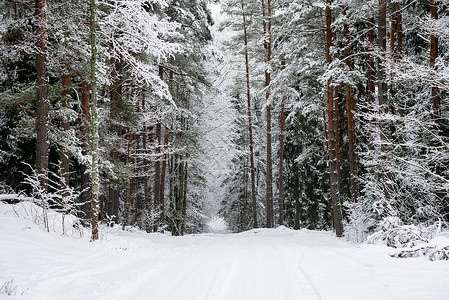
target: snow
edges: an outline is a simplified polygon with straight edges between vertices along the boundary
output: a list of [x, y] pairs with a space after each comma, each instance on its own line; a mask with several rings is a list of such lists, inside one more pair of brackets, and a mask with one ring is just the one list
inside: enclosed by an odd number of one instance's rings
[[[447, 299], [449, 294], [449, 261], [430, 261], [424, 257], [409, 259], [399, 259], [388, 256], [395, 250], [382, 245], [353, 244], [334, 237], [332, 233], [306, 230], [295, 231], [284, 227], [273, 229], [258, 229], [236, 234], [226, 234], [212, 233], [175, 237], [165, 234], [150, 234], [131, 228], [125, 231], [117, 227], [101, 227], [101, 240], [90, 243], [87, 230], [81, 238], [75, 229], [69, 236], [61, 236], [59, 226], [60, 215], [53, 213], [49, 214], [51, 232], [46, 232], [34, 223], [39, 209], [28, 204], [11, 205], [0, 202], [0, 286], [12, 279], [16, 292], [15, 296], [9, 297], [0, 292], [0, 298], [13, 299], [153, 299], [169, 300], [234, 299], [286, 299], [408, 299]], [[213, 232], [226, 232], [222, 219], [215, 219], [210, 226]], [[449, 238], [446, 233], [437, 237], [439, 242], [448, 244]]]

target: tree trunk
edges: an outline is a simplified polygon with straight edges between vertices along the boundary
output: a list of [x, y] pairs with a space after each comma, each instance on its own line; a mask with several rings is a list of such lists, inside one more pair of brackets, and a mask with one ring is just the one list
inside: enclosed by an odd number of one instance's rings
[[292, 185], [294, 204], [295, 213], [294, 216], [294, 227], [295, 231], [300, 229], [301, 221], [302, 208], [299, 200], [301, 196], [300, 195], [299, 179], [297, 167], [296, 168], [295, 163], [292, 167], [292, 174], [294, 174], [294, 182]]
[[[148, 176], [147, 174], [148, 170], [147, 166], [148, 162], [146, 158], [147, 150], [147, 126], [144, 120], [142, 128], [142, 144], [143, 156], [142, 160], [143, 184], [143, 190], [145, 207], [149, 214], [151, 219], [151, 202], [148, 183]], [[142, 88], [141, 109], [144, 116], [146, 114], [145, 97], [145, 90]], [[147, 222], [145, 225], [147, 233], [151, 231], [151, 227]]]
[[249, 190], [248, 183], [249, 179], [248, 172], [245, 170], [248, 170], [249, 166], [249, 157], [246, 157], [242, 159], [244, 159], [243, 168], [244, 172], [243, 173], [243, 189], [242, 193], [243, 195], [241, 207], [240, 212], [239, 232], [241, 232], [250, 228], [249, 226], [248, 219], [249, 214], [248, 211], [248, 200]]
[[378, 3], [379, 7], [378, 8], [378, 47], [380, 51], [378, 61], [378, 104], [382, 107], [385, 103], [385, 94], [387, 90], [386, 80], [385, 73], [385, 67], [386, 45], [386, 12], [387, 0], [379, 0]]
[[[166, 169], [168, 157], [168, 145], [169, 129], [165, 127], [164, 142], [164, 151], [162, 163], [161, 178], [161, 183], [160, 181], [161, 186], [160, 191], [160, 209], [163, 213], [165, 210], [165, 185]], [[162, 213], [161, 214], [162, 219], [160, 219], [160, 223], [162, 227], [165, 222], [164, 217], [165, 219], [165, 215], [166, 214]]]
[[188, 175], [188, 171], [187, 154], [186, 156], [186, 162], [184, 163], [183, 172], [180, 174], [184, 175], [179, 179], [182, 181], [182, 192], [183, 190], [182, 197], [182, 218], [181, 235], [184, 235], [186, 232], [187, 211], [187, 187]]
[[[434, 122], [438, 125], [441, 121], [441, 100], [439, 88], [436, 86], [432, 86], [431, 90], [432, 112], [432, 118]], [[430, 66], [435, 69], [435, 63], [438, 56], [438, 38], [433, 34], [431, 34], [430, 39]], [[438, 5], [436, 0], [430, 0], [430, 11], [431, 18], [434, 22], [438, 19]]]
[[370, 105], [374, 104], [375, 98], [375, 81], [374, 77], [375, 65], [373, 52], [374, 42], [374, 19], [372, 16], [367, 22], [368, 31], [367, 32], [367, 89], [367, 98]]
[[35, 128], [37, 137], [36, 138], [36, 168], [41, 185], [46, 191], [48, 183], [47, 179], [48, 169], [49, 143], [48, 145], [48, 126], [47, 128], [49, 104], [48, 93], [48, 83], [47, 63], [48, 59], [47, 44], [48, 35], [47, 30], [47, 9], [46, 0], [36, 0], [35, 5], [36, 27], [37, 41], [36, 45], [37, 51], [35, 61], [37, 81], [36, 82], [36, 123]]
[[[159, 210], [159, 231], [163, 227], [164, 219], [164, 211], [162, 211], [161, 198], [160, 200], [161, 190], [161, 160], [160, 156], [161, 138], [161, 120], [158, 120], [156, 127], [156, 154], [154, 182], [154, 208]], [[162, 81], [163, 78], [163, 67], [159, 65], [159, 76]]]
[[[135, 145], [134, 146], [134, 152], [135, 156], [133, 160], [134, 162], [134, 172], [135, 176], [134, 181], [134, 188], [133, 188], [135, 195], [136, 198], [135, 203], [134, 220], [134, 224], [138, 224], [138, 225], [140, 229], [140, 226], [138, 222], [141, 211], [141, 194], [139, 190], [140, 186], [140, 182], [141, 176], [140, 167], [141, 165], [139, 155], [140, 139], [140, 135], [138, 134], [134, 134]], [[138, 109], [140, 113], [140, 108], [138, 108]]]
[[[348, 123], [348, 141], [349, 147], [348, 151], [350, 171], [350, 188], [352, 201], [356, 203], [358, 195], [357, 178], [357, 166], [355, 148], [356, 142], [354, 110], [355, 112], [355, 103], [353, 91], [351, 87], [347, 84], [345, 88], [346, 96], [347, 121]], [[350, 58], [351, 52], [351, 39], [349, 31], [349, 27], [346, 23], [344, 26], [345, 48], [344, 52], [345, 62], [346, 66], [351, 70], [353, 69], [352, 59]], [[343, 14], [346, 15], [346, 6], [343, 11]]]
[[[155, 127], [156, 141], [156, 156], [154, 165], [155, 169], [154, 180], [154, 198], [153, 203], [154, 203], [153, 207], [155, 212], [158, 212], [159, 216], [159, 220], [158, 225], [159, 227], [163, 226], [162, 220], [164, 220], [163, 211], [161, 211], [160, 198], [161, 190], [160, 192], [161, 182], [161, 169], [160, 156], [161, 134], [161, 124], [159, 120]], [[154, 229], [158, 230], [157, 228]]]
[[99, 178], [98, 155], [98, 145], [99, 141], [98, 130], [97, 97], [96, 65], [96, 37], [95, 0], [90, 0], [90, 32], [91, 54], [91, 88], [92, 92], [91, 97], [91, 151], [92, 159], [91, 182], [92, 196], [91, 200], [92, 218], [92, 240], [98, 240], [98, 223], [99, 205], [98, 201], [99, 191]]
[[170, 223], [172, 235], [175, 235], [175, 223], [176, 215], [174, 215], [176, 212], [176, 201], [175, 180], [175, 159], [177, 155], [178, 154], [174, 154], [169, 157], [169, 203], [170, 219]]
[[[123, 221], [123, 230], [127, 224], [130, 224], [130, 220], [132, 203], [131, 197], [132, 191], [132, 177], [131, 174], [129, 178], [128, 176], [127, 185], [127, 199], [125, 205], [125, 217]], [[128, 132], [127, 154], [125, 159], [125, 163], [129, 170], [132, 170], [131, 147], [133, 146], [131, 146], [133, 141], [133, 135], [129, 130]]]
[[[387, 112], [386, 98], [387, 88], [385, 67], [386, 59], [386, 31], [387, 0], [378, 0], [378, 46], [379, 50], [378, 61], [378, 102], [380, 113], [384, 113]], [[387, 147], [385, 143], [387, 139], [387, 123], [382, 119], [379, 123], [381, 147], [380, 146], [382, 152], [388, 152]], [[386, 199], [390, 198], [390, 178], [389, 180], [390, 175], [388, 171], [384, 170], [382, 171], [384, 190], [384, 195]], [[383, 168], [385, 166], [380, 166]]]
[[391, 16], [390, 21], [390, 52], [392, 57], [395, 57], [395, 45], [397, 30], [397, 11], [395, 10]]
[[[65, 188], [68, 187], [69, 181], [69, 156], [66, 148], [61, 146], [60, 151], [60, 166], [61, 188]], [[62, 76], [62, 84], [63, 88], [62, 97], [62, 106], [64, 110], [69, 109], [70, 97], [71, 79], [71, 75], [65, 72]], [[70, 128], [70, 122], [66, 119], [65, 115], [62, 120], [62, 126], [64, 131], [68, 131]], [[61, 195], [64, 197], [65, 195]]]
[[271, 121], [271, 113], [270, 92], [269, 88], [271, 79], [271, 74], [269, 69], [269, 65], [271, 61], [271, 23], [272, 19], [271, 4], [271, 0], [267, 0], [267, 6], [265, 12], [265, 2], [262, 0], [263, 23], [264, 35], [264, 45], [266, 52], [265, 82], [266, 93], [265, 91], [266, 106], [266, 122], [267, 127], [266, 136], [267, 158], [266, 165], [266, 206], [267, 228], [272, 228], [274, 224], [273, 215], [273, 197], [272, 174], [272, 144]]
[[[341, 217], [339, 195], [339, 186], [337, 154], [338, 150], [337, 133], [338, 128], [336, 122], [337, 118], [336, 113], [337, 100], [335, 102], [333, 89], [331, 84], [331, 80], [329, 80], [327, 86], [328, 123], [328, 152], [329, 158], [330, 180], [330, 187], [332, 206], [333, 225], [337, 236], [342, 236], [343, 232]], [[331, 28], [332, 18], [332, 13], [330, 7], [331, 0], [327, 0], [327, 4], [325, 9], [326, 21], [326, 56], [327, 64], [330, 65], [332, 61], [332, 56], [330, 52], [330, 49], [332, 45], [332, 32]]]
[[400, 5], [397, 5], [396, 13], [396, 17], [397, 41], [397, 54], [399, 59], [403, 58], [402, 57], [403, 47], [403, 41], [402, 22], [402, 9]]
[[257, 210], [256, 193], [255, 174], [253, 142], [252, 114], [251, 109], [251, 95], [250, 86], [249, 65], [248, 48], [248, 44], [246, 24], [246, 16], [244, 10], [244, 4], [243, 0], [241, 0], [242, 12], [243, 21], [244, 43], [245, 51], [244, 49], [245, 59], [246, 87], [247, 101], [248, 128], [249, 132], [250, 163], [251, 173], [251, 193], [253, 216], [253, 227], [258, 229]]
[[[81, 105], [81, 121], [82, 143], [82, 154], [85, 158], [89, 154], [90, 144], [90, 125], [89, 127], [90, 119], [90, 87], [88, 81], [84, 81], [80, 83]], [[90, 219], [90, 176], [89, 169], [86, 163], [81, 163], [81, 188], [82, 192], [80, 196], [81, 201], [82, 205], [81, 207], [86, 219]]]
[[[398, 4], [396, 8], [395, 18], [397, 38], [397, 49], [396, 58], [400, 60], [402, 59], [403, 45], [402, 21], [402, 9], [400, 5]], [[398, 110], [398, 112], [400, 116], [404, 116], [404, 107], [400, 106]]]
[[[285, 92], [286, 91], [282, 90], [281, 100], [280, 133], [280, 152], [279, 175], [279, 225], [283, 225], [284, 221], [284, 188], [283, 183], [284, 185], [284, 170], [283, 166], [284, 160], [284, 134], [285, 120], [284, 116], [285, 108]], [[281, 70], [285, 70], [285, 57], [283, 56], [281, 60]]]

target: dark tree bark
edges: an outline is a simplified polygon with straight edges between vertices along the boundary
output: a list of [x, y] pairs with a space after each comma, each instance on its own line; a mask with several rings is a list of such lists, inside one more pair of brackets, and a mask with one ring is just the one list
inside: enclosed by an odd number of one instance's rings
[[[281, 105], [280, 128], [280, 153], [279, 176], [279, 224], [283, 226], [284, 220], [284, 185], [283, 187], [284, 181], [284, 169], [283, 165], [284, 161], [284, 134], [285, 120], [284, 116], [285, 108], [285, 91], [282, 91], [281, 100]], [[281, 70], [285, 70], [285, 57], [282, 57], [281, 62]]]
[[48, 60], [47, 43], [48, 38], [47, 27], [47, 9], [46, 0], [36, 0], [35, 5], [35, 13], [37, 41], [36, 45], [37, 51], [35, 60], [36, 74], [37, 78], [36, 85], [36, 126], [36, 169], [40, 179], [40, 183], [46, 190], [48, 184], [47, 180], [49, 147], [48, 140], [48, 112], [49, 108], [48, 89], [48, 81], [47, 64]]
[[[164, 144], [164, 152], [162, 164], [161, 176], [161, 180], [160, 185], [161, 183], [160, 194], [160, 209], [163, 213], [165, 210], [165, 190], [166, 172], [167, 164], [169, 159], [168, 152], [168, 145], [170, 132], [169, 128], [165, 125]], [[173, 91], [173, 87], [174, 73], [171, 69], [169, 75], [169, 85], [170, 91]], [[160, 223], [164, 225], [165, 219], [164, 221], [165, 215], [163, 214], [161, 216]], [[160, 73], [161, 80], [163, 75], [161, 74]], [[170, 193], [171, 195], [171, 190]]]
[[390, 48], [391, 56], [394, 57], [396, 56], [395, 48], [395, 44], [397, 31], [397, 13], [396, 8], [395, 10], [391, 16], [390, 21]]
[[186, 157], [186, 162], [184, 163], [183, 172], [181, 172], [182, 176], [180, 180], [182, 181], [181, 185], [182, 189], [182, 220], [181, 231], [181, 235], [184, 235], [186, 232], [187, 211], [187, 194], [188, 174], [188, 167], [187, 158], [189, 157]]
[[[68, 186], [69, 182], [69, 156], [67, 150], [63, 147], [61, 147], [60, 152], [60, 165], [61, 187], [64, 188]], [[71, 75], [66, 72], [62, 76], [62, 84], [63, 88], [62, 95], [62, 106], [65, 109], [69, 109], [70, 97], [71, 79]], [[70, 128], [70, 122], [64, 118], [63, 118], [62, 122], [62, 126], [64, 131], [68, 131]]]
[[[163, 218], [163, 213], [160, 209], [160, 187], [161, 181], [160, 183], [161, 175], [161, 167], [160, 158], [159, 153], [160, 155], [161, 135], [161, 124], [162, 123], [158, 122], [155, 127], [156, 143], [156, 156], [154, 164], [155, 171], [154, 176], [154, 189], [153, 187], [154, 198], [153, 203], [154, 201], [154, 210], [159, 212], [159, 221], [164, 219]], [[163, 224], [159, 224], [160, 227]]]
[[[333, 88], [329, 79], [327, 87], [328, 122], [328, 150], [329, 158], [330, 180], [330, 187], [332, 206], [333, 225], [337, 236], [342, 236], [343, 232], [341, 217], [339, 195], [339, 174], [338, 165], [339, 167], [338, 158], [338, 138], [337, 112], [336, 107], [339, 105], [335, 98]], [[332, 13], [330, 7], [331, 1], [327, 0], [327, 4], [325, 9], [326, 21], [326, 56], [327, 64], [330, 65], [332, 61], [332, 56], [330, 52], [330, 49], [332, 45], [332, 31], [331, 27], [332, 21]]]
[[266, 145], [267, 149], [266, 174], [266, 206], [267, 228], [272, 228], [274, 224], [273, 213], [273, 197], [272, 174], [272, 151], [271, 114], [270, 91], [271, 74], [268, 66], [271, 61], [271, 25], [272, 19], [271, 0], [267, 0], [267, 6], [265, 10], [265, 1], [262, 0], [263, 23], [264, 37], [264, 45], [266, 52], [266, 63], [267, 65], [265, 71], [265, 85], [266, 93], [265, 91], [266, 107]]
[[375, 100], [375, 80], [374, 76], [375, 66], [373, 51], [374, 43], [374, 19], [372, 16], [367, 22], [367, 29], [368, 27], [367, 34], [367, 88], [368, 104], [373, 105]]
[[[118, 65], [115, 56], [113, 45], [111, 45], [111, 78], [110, 101], [111, 101], [109, 119], [113, 120], [117, 117], [120, 105], [118, 103], [119, 97], [121, 96], [122, 86], [118, 81], [118, 77], [117, 72]], [[110, 214], [113, 218], [114, 223], [119, 224], [119, 183], [117, 179], [110, 175], [109, 186], [109, 200], [111, 208]], [[119, 153], [114, 145], [110, 150], [110, 157], [113, 162], [119, 161]], [[108, 129], [110, 134], [116, 134], [118, 131], [117, 126], [112, 121]]]
[[[164, 142], [164, 152], [162, 161], [161, 180], [160, 185], [161, 183], [160, 192], [160, 210], [163, 212], [165, 211], [165, 187], [166, 169], [168, 158], [168, 149], [169, 129], [165, 127]], [[160, 225], [161, 223], [163, 227], [164, 221], [164, 213], [162, 213], [161, 214]]]
[[[145, 120], [143, 123], [142, 130], [142, 150], [144, 155], [142, 159], [142, 170], [143, 174], [142, 177], [143, 183], [143, 187], [144, 201], [146, 209], [149, 210], [150, 216], [151, 214], [151, 203], [149, 190], [148, 183], [148, 176], [147, 174], [148, 168], [147, 166], [148, 162], [145, 156], [147, 153], [147, 128]], [[142, 90], [141, 107], [142, 113], [144, 114], [146, 113], [145, 96], [145, 91], [144, 89]], [[146, 231], [149, 232], [151, 231], [151, 226], [146, 225]]]
[[[154, 208], [159, 210], [159, 229], [161, 229], [163, 225], [164, 217], [164, 212], [161, 208], [161, 201], [160, 197], [161, 193], [161, 160], [160, 156], [161, 138], [161, 120], [158, 120], [155, 128], [156, 132], [155, 131], [156, 139], [156, 148], [155, 146], [156, 152], [155, 168], [154, 183]], [[162, 81], [163, 78], [163, 67], [159, 65], [159, 76]]]
[[[81, 105], [81, 121], [82, 143], [82, 155], [86, 157], [89, 153], [90, 145], [90, 125], [89, 127], [90, 119], [90, 86], [88, 82], [84, 81], [80, 83]], [[81, 185], [82, 193], [81, 193], [82, 211], [86, 214], [85, 218], [90, 218], [90, 175], [88, 166], [85, 164], [81, 164]]]
[[241, 0], [242, 12], [243, 21], [244, 43], [245, 51], [244, 49], [245, 57], [245, 65], [246, 83], [247, 105], [248, 124], [249, 136], [250, 159], [251, 177], [251, 193], [253, 216], [253, 227], [258, 229], [257, 211], [256, 192], [254, 159], [253, 134], [252, 122], [251, 101], [250, 79], [249, 72], [248, 44], [246, 24], [246, 16], [244, 10], [244, 5], [243, 0]]
[[96, 7], [95, 0], [90, 0], [90, 33], [91, 55], [91, 60], [90, 64], [91, 70], [91, 92], [92, 90], [91, 99], [91, 153], [92, 157], [91, 184], [92, 196], [91, 200], [92, 220], [92, 240], [96, 240], [99, 238], [98, 231], [99, 201], [98, 203], [99, 189], [99, 178], [98, 155], [98, 145], [99, 141], [98, 130], [97, 96], [96, 64], [96, 22], [95, 15]]
[[[378, 0], [378, 47], [379, 51], [378, 58], [378, 74], [377, 78], [378, 84], [378, 102], [380, 113], [383, 113], [387, 111], [387, 107], [386, 102], [387, 98], [387, 87], [385, 67], [386, 57], [386, 43], [387, 35], [386, 37], [387, 30], [386, 26], [387, 18], [387, 0]], [[388, 131], [388, 126], [386, 122], [382, 120], [379, 123], [381, 146], [381, 152], [387, 152], [388, 150], [385, 142], [387, 139]], [[390, 199], [390, 189], [391, 189], [389, 177], [392, 175], [387, 171], [383, 170], [382, 174], [384, 187], [384, 195], [386, 199]]]
[[[135, 143], [134, 152], [136, 156], [135, 155], [134, 162], [134, 172], [136, 175], [134, 179], [134, 188], [136, 200], [135, 204], [134, 221], [135, 224], [138, 224], [139, 218], [141, 214], [142, 208], [140, 188], [140, 182], [142, 178], [141, 166], [142, 166], [139, 155], [140, 153], [139, 148], [140, 150], [140, 134], [135, 134]], [[140, 113], [140, 106], [141, 105], [137, 104], [138, 108], [138, 112]]]
[[[355, 112], [355, 103], [354, 94], [351, 86], [347, 84], [345, 88], [346, 104], [347, 115], [348, 129], [348, 141], [349, 147], [348, 151], [350, 171], [350, 188], [352, 201], [356, 203], [358, 195], [357, 172], [357, 164], [355, 148], [356, 144], [355, 125], [354, 110]], [[352, 59], [350, 58], [351, 54], [351, 39], [349, 31], [349, 26], [345, 23], [343, 32], [345, 39], [345, 47], [344, 51], [345, 63], [347, 67], [351, 70], [353, 69]], [[343, 11], [343, 14], [346, 15], [346, 6]]]
[[379, 0], [378, 3], [378, 47], [380, 52], [378, 58], [378, 104], [382, 107], [385, 103], [386, 99], [385, 98], [385, 94], [387, 91], [387, 87], [385, 73], [385, 67], [386, 45], [386, 14], [387, 0]]
[[403, 47], [403, 39], [402, 20], [402, 9], [400, 5], [397, 5], [396, 14], [396, 18], [397, 42], [397, 54], [399, 59], [403, 58], [402, 57]]
[[[432, 86], [431, 90], [432, 112], [432, 118], [435, 123], [439, 124], [441, 120], [441, 98], [439, 88], [436, 86]], [[433, 34], [431, 34], [430, 39], [430, 66], [435, 69], [435, 63], [438, 56], [438, 38]], [[431, 19], [435, 21], [438, 19], [438, 5], [436, 0], [430, 0], [430, 11]]]
[[[123, 229], [124, 231], [126, 224], [130, 224], [130, 220], [132, 204], [131, 193], [132, 195], [132, 177], [130, 176], [127, 181], [127, 198], [125, 204], [125, 216], [123, 222]], [[129, 169], [132, 169], [131, 164], [132, 166], [131, 150], [134, 136], [128, 129], [128, 135], [127, 152], [125, 160], [125, 163]]]

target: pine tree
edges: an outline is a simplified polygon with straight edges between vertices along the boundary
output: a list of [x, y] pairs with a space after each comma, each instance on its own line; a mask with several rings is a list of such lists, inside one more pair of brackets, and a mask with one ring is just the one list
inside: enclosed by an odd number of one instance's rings
[[35, 60], [37, 81], [36, 82], [36, 88], [37, 92], [36, 97], [36, 167], [38, 174], [42, 175], [41, 181], [41, 185], [45, 187], [47, 185], [48, 161], [49, 149], [48, 134], [48, 130], [47, 126], [48, 122], [48, 112], [49, 108], [48, 97], [48, 85], [49, 80], [47, 72], [47, 64], [48, 60], [47, 45], [48, 40], [47, 25], [47, 5], [46, 0], [36, 0], [35, 8], [37, 41], [36, 45], [37, 51]]
[[91, 170], [91, 184], [92, 194], [91, 198], [92, 220], [92, 240], [97, 240], [99, 237], [98, 229], [99, 207], [99, 159], [98, 155], [99, 149], [98, 119], [97, 106], [97, 89], [96, 66], [96, 58], [97, 54], [96, 41], [96, 10], [95, 6], [96, 6], [95, 0], [90, 0], [90, 35], [91, 57], [90, 79], [91, 91], [90, 107], [91, 111], [91, 153], [92, 157]]

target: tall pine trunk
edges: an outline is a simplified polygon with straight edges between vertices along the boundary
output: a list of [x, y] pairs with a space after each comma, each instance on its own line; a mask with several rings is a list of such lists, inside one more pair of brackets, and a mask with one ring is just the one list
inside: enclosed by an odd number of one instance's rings
[[169, 129], [165, 127], [164, 140], [164, 145], [163, 150], [164, 150], [162, 162], [160, 189], [160, 203], [161, 217], [160, 222], [162, 226], [163, 226], [165, 222], [164, 220], [165, 216], [164, 211], [165, 213], [165, 189], [166, 173], [166, 169], [168, 158], [168, 147]]
[[373, 55], [374, 47], [374, 19], [372, 16], [367, 22], [367, 79], [367, 100], [370, 105], [374, 104], [375, 98], [375, 80], [374, 76], [375, 68], [374, 53]]
[[[337, 236], [342, 236], [343, 232], [341, 217], [339, 194], [339, 174], [338, 165], [339, 167], [338, 158], [338, 133], [337, 135], [338, 128], [336, 115], [339, 110], [335, 107], [339, 105], [334, 96], [334, 92], [331, 84], [331, 80], [329, 80], [327, 86], [328, 125], [328, 152], [329, 158], [330, 180], [330, 187], [332, 206], [333, 227], [334, 227]], [[332, 23], [332, 12], [330, 7], [331, 1], [327, 0], [327, 4], [325, 9], [326, 23], [326, 58], [328, 66], [332, 63], [332, 56], [330, 51], [332, 44], [332, 38], [333, 36], [331, 27]]]
[[[67, 149], [65, 147], [61, 147], [60, 152], [60, 166], [61, 188], [67, 187], [69, 183], [69, 157]], [[71, 79], [71, 75], [65, 71], [62, 77], [62, 84], [63, 88], [62, 95], [62, 106], [65, 110], [69, 110], [70, 97]], [[70, 128], [70, 123], [66, 116], [63, 116], [62, 122], [62, 126], [64, 131], [68, 131]], [[65, 195], [61, 195], [64, 197]]]
[[35, 5], [35, 13], [37, 41], [36, 44], [37, 51], [35, 60], [36, 74], [37, 78], [36, 83], [36, 122], [35, 126], [36, 134], [36, 169], [39, 176], [41, 186], [46, 190], [48, 183], [47, 177], [48, 171], [49, 148], [48, 139], [48, 112], [49, 108], [48, 89], [49, 80], [47, 70], [48, 55], [47, 48], [48, 33], [47, 30], [47, 9], [46, 0], [36, 0]]
[[[127, 199], [125, 203], [125, 216], [123, 222], [123, 230], [127, 224], [131, 224], [131, 220], [132, 200], [131, 196], [132, 194], [132, 176], [131, 174], [128, 178], [127, 183]], [[125, 163], [129, 170], [132, 170], [132, 164], [131, 151], [132, 145], [134, 138], [134, 134], [130, 132], [132, 131], [128, 129], [127, 155], [126, 153]]]
[[[432, 112], [432, 118], [435, 123], [438, 124], [441, 122], [441, 100], [439, 88], [436, 86], [432, 86], [431, 90]], [[438, 56], [438, 38], [433, 34], [431, 34], [430, 39], [430, 66], [435, 69], [435, 63]], [[436, 0], [430, 0], [430, 11], [431, 19], [435, 22], [438, 18], [438, 5]]]
[[[81, 105], [81, 121], [82, 143], [82, 154], [85, 158], [89, 153], [90, 143], [90, 130], [89, 126], [90, 120], [90, 87], [88, 82], [84, 81], [80, 83]], [[85, 215], [86, 219], [90, 217], [90, 177], [89, 168], [84, 162], [81, 166], [81, 196], [82, 210]]]
[[242, 14], [243, 21], [244, 43], [245, 65], [246, 83], [247, 105], [248, 124], [249, 138], [250, 157], [251, 187], [251, 193], [253, 216], [253, 227], [258, 228], [257, 211], [256, 193], [255, 174], [254, 158], [253, 135], [252, 121], [251, 102], [251, 96], [250, 83], [249, 68], [248, 45], [247, 31], [246, 24], [246, 16], [244, 10], [244, 4], [243, 0], [241, 0]]
[[187, 207], [188, 177], [188, 164], [187, 159], [188, 161], [188, 155], [186, 155], [185, 162], [182, 164], [184, 165], [181, 180], [182, 182], [181, 187], [182, 185], [182, 220], [181, 231], [181, 235], [184, 235], [186, 232], [187, 212]]
[[[164, 222], [164, 211], [162, 211], [162, 207], [160, 198], [161, 192], [161, 160], [160, 156], [161, 144], [161, 121], [160, 118], [157, 122], [155, 129], [156, 141], [156, 148], [155, 146], [156, 152], [155, 170], [154, 179], [154, 207], [159, 213], [159, 231], [162, 227]], [[163, 78], [163, 67], [159, 65], [159, 76], [162, 81]]]
[[378, 3], [378, 46], [379, 50], [378, 63], [378, 103], [381, 108], [385, 105], [387, 88], [385, 70], [386, 45], [386, 12], [387, 0], [379, 0]]
[[[386, 37], [387, 29], [387, 0], [378, 0], [378, 47], [379, 51], [378, 58], [378, 74], [377, 78], [378, 82], [378, 102], [380, 113], [384, 113], [387, 112], [386, 98], [387, 96], [386, 69], [385, 65], [386, 61], [386, 43], [387, 35]], [[387, 123], [382, 119], [379, 123], [381, 148], [381, 152], [386, 152], [388, 151], [385, 143], [387, 139]], [[385, 170], [382, 171], [384, 190], [384, 195], [385, 199], [390, 199], [390, 194], [389, 173]]]
[[397, 32], [397, 54], [399, 59], [403, 58], [402, 57], [403, 47], [403, 39], [402, 20], [402, 9], [400, 5], [397, 5], [396, 14], [396, 20], [397, 28], [396, 26]]
[[90, 0], [90, 33], [91, 55], [91, 60], [90, 64], [91, 72], [90, 76], [91, 84], [91, 153], [92, 157], [91, 168], [91, 186], [92, 194], [91, 198], [92, 220], [92, 240], [97, 240], [99, 236], [98, 231], [99, 201], [98, 203], [99, 193], [99, 186], [98, 147], [99, 140], [98, 129], [97, 97], [96, 63], [96, 35], [95, 0]]
[[266, 107], [266, 148], [267, 153], [266, 170], [266, 208], [267, 228], [271, 228], [274, 224], [273, 213], [273, 197], [272, 174], [272, 152], [271, 113], [270, 92], [271, 72], [269, 68], [271, 60], [271, 25], [272, 19], [271, 0], [267, 0], [266, 10], [264, 0], [262, 0], [263, 25], [264, 35], [264, 47], [266, 51], [265, 81], [265, 85], [266, 93], [265, 91]]
[[[349, 155], [350, 177], [350, 189], [352, 201], [356, 203], [358, 195], [357, 178], [357, 167], [355, 147], [356, 146], [355, 123], [354, 113], [355, 109], [355, 104], [354, 95], [351, 85], [346, 84], [345, 88], [346, 108], [347, 112], [348, 132]], [[351, 70], [353, 69], [353, 65], [351, 57], [351, 39], [348, 24], [345, 24], [343, 32], [345, 37], [344, 60], [347, 67]], [[346, 15], [347, 7], [345, 7], [342, 14]], [[348, 23], [350, 19], [346, 16]]]
[[[142, 159], [143, 185], [143, 191], [145, 207], [147, 211], [151, 214], [151, 204], [149, 192], [148, 180], [148, 176], [147, 174], [148, 168], [147, 166], [148, 162], [146, 158], [147, 150], [147, 126], [144, 120], [142, 127], [142, 147], [143, 155]], [[145, 95], [145, 90], [142, 88], [141, 109], [144, 116], [146, 114]], [[148, 224], [145, 224], [146, 229], [147, 233], [151, 231], [151, 226], [148, 226]], [[145, 116], [144, 119], [145, 121]]]
[[[284, 221], [284, 185], [283, 187], [284, 181], [284, 169], [283, 165], [284, 161], [284, 134], [285, 120], [284, 116], [285, 108], [285, 92], [286, 91], [282, 90], [281, 101], [281, 105], [280, 128], [280, 150], [279, 173], [279, 225], [283, 225]], [[284, 55], [282, 56], [281, 63], [281, 70], [285, 70], [285, 64], [286, 64]]]

